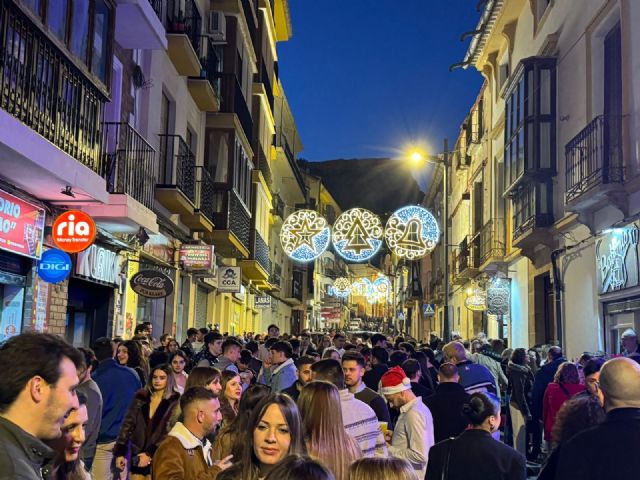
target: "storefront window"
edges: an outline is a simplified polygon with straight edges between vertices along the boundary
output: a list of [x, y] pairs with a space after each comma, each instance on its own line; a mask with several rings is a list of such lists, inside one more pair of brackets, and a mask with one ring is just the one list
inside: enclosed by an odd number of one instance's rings
[[25, 282], [25, 278], [7, 274], [0, 273], [0, 341], [3, 341], [11, 337], [20, 333], [22, 328], [22, 317], [24, 304]]

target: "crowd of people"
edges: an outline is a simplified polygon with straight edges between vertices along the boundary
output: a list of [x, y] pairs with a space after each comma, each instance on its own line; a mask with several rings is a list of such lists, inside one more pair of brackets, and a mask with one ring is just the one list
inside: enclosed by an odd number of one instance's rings
[[640, 462], [632, 452], [640, 438], [640, 353], [635, 332], [628, 330], [623, 336], [623, 355], [607, 360], [584, 355], [574, 363], [565, 359], [560, 346], [509, 349], [501, 339], [491, 340], [482, 334], [467, 342], [456, 336], [448, 344], [433, 335], [429, 342], [380, 334], [281, 334], [277, 326], [270, 325], [266, 334], [235, 336], [208, 329], [189, 329], [183, 344], [165, 333], [156, 343], [149, 322], [138, 325], [131, 340], [100, 338], [90, 348], [75, 348], [53, 334], [23, 333], [0, 343], [0, 363], [6, 366], [0, 386], [0, 479], [137, 480], [258, 480], [388, 480], [527, 479], [608, 479], [635, 475]]

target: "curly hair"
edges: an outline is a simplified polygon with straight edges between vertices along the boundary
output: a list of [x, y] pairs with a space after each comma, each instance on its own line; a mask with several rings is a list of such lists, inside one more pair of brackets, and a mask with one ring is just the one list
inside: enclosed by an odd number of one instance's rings
[[605, 417], [605, 412], [597, 397], [593, 395], [582, 395], [568, 400], [562, 405], [557, 414], [551, 434], [554, 448], [564, 443], [578, 433], [588, 428], [596, 425], [604, 421]]
[[563, 362], [559, 367], [554, 377], [554, 383], [575, 384], [580, 384], [580, 378], [579, 373], [577, 367], [574, 363], [568, 362]]

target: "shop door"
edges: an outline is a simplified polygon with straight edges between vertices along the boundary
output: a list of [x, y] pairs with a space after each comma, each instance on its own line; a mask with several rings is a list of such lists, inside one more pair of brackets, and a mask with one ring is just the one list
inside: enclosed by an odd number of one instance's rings
[[109, 325], [110, 309], [113, 299], [113, 289], [96, 283], [84, 281], [77, 278], [70, 278], [69, 283], [65, 335], [67, 341], [75, 346], [89, 346], [99, 337], [111, 336]]
[[207, 290], [199, 285], [196, 291], [195, 318], [195, 328], [200, 328], [207, 327], [208, 294]]

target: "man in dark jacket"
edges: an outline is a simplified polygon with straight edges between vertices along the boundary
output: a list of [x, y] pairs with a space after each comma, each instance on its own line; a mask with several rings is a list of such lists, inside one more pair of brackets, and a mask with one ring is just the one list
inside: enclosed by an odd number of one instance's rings
[[556, 479], [604, 480], [613, 479], [636, 478], [640, 469], [640, 457], [637, 452], [640, 441], [640, 365], [628, 358], [616, 358], [606, 362], [600, 372], [600, 384], [604, 397], [604, 407], [608, 415], [603, 423], [579, 433], [561, 447]]
[[364, 374], [363, 381], [367, 387], [374, 391], [378, 391], [378, 387], [381, 377], [388, 369], [388, 365], [389, 355], [386, 349], [378, 346], [371, 349], [371, 369]]
[[181, 349], [189, 358], [189, 360], [192, 360], [195, 354], [194, 347], [193, 349], [193, 344], [196, 340], [198, 335], [198, 329], [192, 327], [188, 329], [186, 334], [187, 336], [186, 340], [182, 343]]
[[302, 356], [294, 361], [297, 371], [297, 379], [295, 383], [288, 388], [282, 390], [282, 393], [288, 394], [293, 400], [297, 402], [301, 390], [307, 383], [311, 381], [311, 366], [314, 362], [314, 359], [308, 356]]
[[48, 476], [42, 467], [54, 457], [54, 451], [41, 441], [60, 438], [62, 425], [69, 411], [80, 407], [75, 391], [79, 381], [76, 369], [84, 367], [83, 354], [58, 337], [50, 334], [25, 333], [13, 337], [3, 343], [0, 349], [0, 363], [9, 369], [3, 377], [0, 401], [0, 480], [36, 480]]
[[434, 439], [436, 443], [451, 437], [456, 437], [468, 426], [468, 419], [462, 412], [463, 405], [468, 400], [469, 396], [464, 389], [459, 383], [459, 376], [457, 366], [451, 363], [443, 363], [440, 367], [438, 374], [439, 383], [434, 394], [423, 398], [423, 401], [431, 412], [433, 418], [434, 430]]
[[390, 415], [386, 400], [375, 391], [367, 387], [363, 381], [363, 377], [365, 373], [365, 361], [363, 356], [357, 352], [346, 352], [342, 358], [342, 366], [345, 379], [345, 384], [350, 393], [354, 394], [355, 398], [367, 404], [372, 408], [380, 422], [390, 422]]
[[542, 419], [543, 405], [544, 394], [549, 383], [551, 383], [561, 363], [566, 362], [560, 347], [554, 346], [549, 349], [547, 356], [547, 363], [540, 368], [536, 374], [531, 395], [531, 410], [532, 422], [531, 420], [532, 447], [531, 458], [535, 459], [541, 451], [542, 433], [541, 423]]

